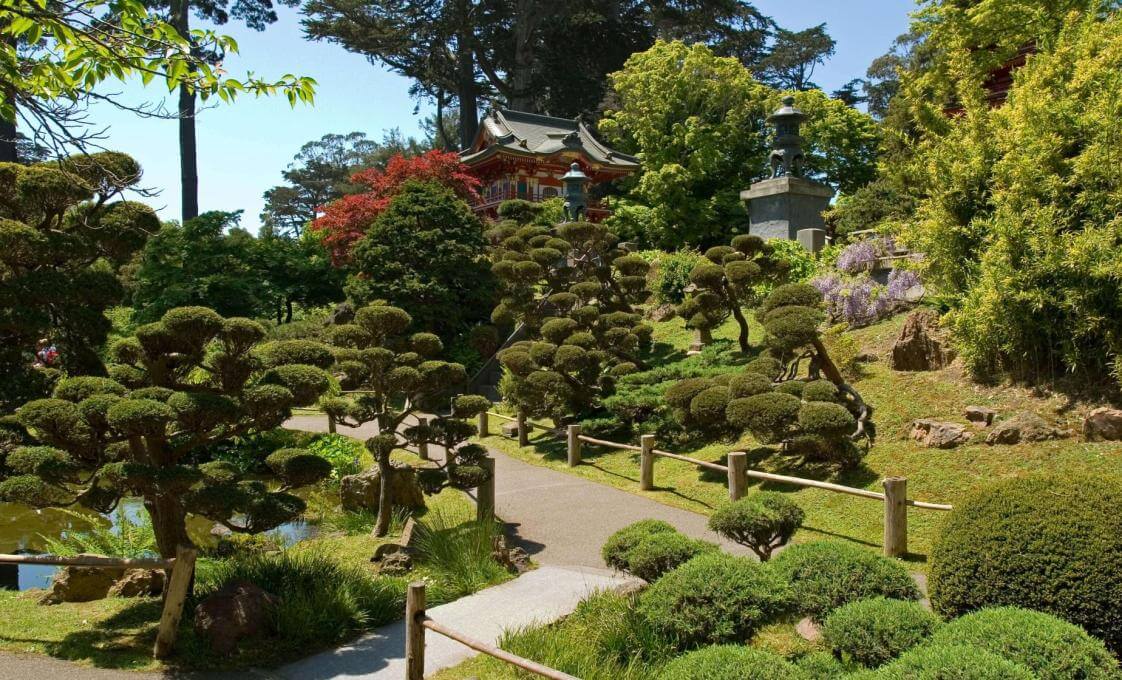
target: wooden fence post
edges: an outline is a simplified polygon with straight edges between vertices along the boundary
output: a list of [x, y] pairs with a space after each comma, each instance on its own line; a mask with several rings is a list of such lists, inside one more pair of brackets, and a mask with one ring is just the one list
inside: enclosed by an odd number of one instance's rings
[[476, 489], [477, 520], [481, 522], [494, 520], [495, 500], [495, 459], [488, 457], [480, 459], [480, 465], [488, 475], [488, 479]]
[[172, 566], [157, 635], [154, 651], [154, 656], [160, 660], [169, 656], [174, 647], [182, 614], [195, 566], [196, 550], [178, 545], [175, 559]]
[[426, 615], [426, 589], [424, 581], [411, 582], [407, 590], [406, 613], [406, 680], [424, 680], [425, 652], [425, 629], [423, 625], [423, 621]]
[[730, 501], [736, 501], [743, 497], [745, 490], [747, 479], [747, 453], [742, 451], [733, 451], [728, 454], [727, 461], [728, 488]]
[[485, 411], [478, 414], [477, 424], [478, 436], [483, 437], [489, 436], [489, 430], [488, 413]]
[[578, 424], [572, 424], [567, 427], [568, 439], [567, 458], [569, 467], [573, 467], [581, 464], [582, 455], [581, 426]]
[[518, 443], [521, 448], [529, 445], [528, 432], [527, 432], [525, 412], [519, 408], [516, 419]]
[[328, 432], [332, 434], [337, 434], [337, 425], [334, 416], [330, 414], [327, 415], [328, 423]]
[[655, 439], [654, 435], [641, 435], [640, 439], [641, 453], [640, 490], [653, 490], [654, 486], [654, 467], [655, 457], [653, 452], [655, 444]]
[[[418, 456], [423, 460], [429, 460], [428, 444], [425, 440], [418, 444]], [[423, 428], [427, 428], [429, 422], [427, 417], [418, 417], [418, 427]]]
[[902, 477], [889, 477], [884, 479], [883, 486], [885, 495], [884, 508], [884, 554], [889, 557], [901, 557], [907, 554], [907, 530], [906, 479]]

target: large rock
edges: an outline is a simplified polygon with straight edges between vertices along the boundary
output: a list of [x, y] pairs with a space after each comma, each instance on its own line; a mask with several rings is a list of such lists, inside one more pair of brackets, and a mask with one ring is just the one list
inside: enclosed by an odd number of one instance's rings
[[66, 602], [87, 602], [105, 598], [114, 584], [123, 574], [125, 570], [121, 568], [67, 566], [62, 568], [56, 573], [49, 591], [40, 601], [45, 604], [56, 604]]
[[164, 587], [165, 577], [165, 571], [157, 569], [130, 569], [110, 588], [109, 595], [115, 597], [148, 597], [161, 595]]
[[911, 437], [926, 447], [944, 449], [956, 447], [967, 442], [972, 436], [965, 426], [957, 423], [943, 422], [930, 419], [919, 419], [912, 422]]
[[1085, 418], [1082, 427], [1083, 437], [1088, 441], [1113, 441], [1122, 440], [1122, 410], [1103, 407], [1092, 410]]
[[234, 581], [196, 606], [194, 624], [196, 633], [207, 642], [214, 653], [224, 655], [232, 653], [241, 639], [262, 635], [271, 631], [273, 619], [273, 611], [279, 600], [251, 582], [245, 581]]
[[994, 409], [980, 406], [967, 406], [964, 412], [966, 419], [981, 427], [987, 427], [992, 425], [997, 413]]
[[1038, 415], [1030, 412], [1022, 412], [996, 424], [986, 438], [986, 443], [991, 445], [1000, 444], [1015, 444], [1023, 442], [1035, 442], [1061, 438], [1066, 433], [1051, 426]]
[[[379, 495], [381, 476], [378, 469], [374, 467], [356, 475], [343, 476], [340, 485], [341, 502], [343, 509], [348, 511], [369, 510], [377, 510], [379, 506]], [[394, 507], [425, 508], [424, 495], [416, 479], [416, 474], [412, 467], [405, 465], [401, 466], [395, 465], [391, 481], [391, 497]]]
[[672, 304], [666, 303], [650, 307], [646, 312], [646, 317], [650, 320], [656, 322], [662, 322], [670, 320], [676, 316], [676, 307]]
[[921, 309], [913, 312], [909, 315], [892, 349], [892, 367], [897, 370], [906, 371], [916, 371], [937, 370], [945, 367], [953, 361], [954, 354], [939, 326], [939, 316], [931, 310]]

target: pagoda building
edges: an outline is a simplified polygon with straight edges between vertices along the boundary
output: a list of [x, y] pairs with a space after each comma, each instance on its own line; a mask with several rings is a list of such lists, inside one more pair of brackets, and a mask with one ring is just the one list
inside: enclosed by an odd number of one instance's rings
[[506, 200], [521, 199], [536, 202], [567, 195], [563, 178], [572, 171], [574, 162], [588, 179], [583, 191], [590, 196], [584, 214], [590, 221], [599, 221], [611, 213], [606, 205], [596, 199], [595, 185], [628, 176], [640, 168], [639, 160], [634, 157], [611, 149], [597, 140], [586, 126], [579, 121], [505, 109], [492, 109], [482, 120], [473, 144], [461, 153], [461, 159], [481, 181], [481, 201], [474, 208], [477, 213], [495, 216], [498, 205]]

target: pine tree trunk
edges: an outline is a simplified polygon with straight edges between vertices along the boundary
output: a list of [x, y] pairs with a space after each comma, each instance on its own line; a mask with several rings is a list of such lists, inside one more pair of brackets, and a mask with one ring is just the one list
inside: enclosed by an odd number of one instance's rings
[[380, 475], [379, 502], [376, 524], [373, 535], [380, 538], [388, 535], [392, 518], [392, 480], [393, 468], [390, 462], [389, 453], [384, 456], [379, 456], [377, 463]]
[[534, 56], [534, 37], [544, 9], [536, 0], [517, 0], [516, 4], [514, 34], [515, 40], [514, 63], [511, 75], [511, 94], [509, 105], [514, 110], [530, 112], [536, 112], [532, 88]]
[[[16, 118], [13, 110], [13, 120], [0, 118], [0, 162], [18, 163], [17, 134]], [[10, 88], [4, 88], [2, 92], [3, 100], [15, 106], [15, 92]], [[15, 46], [15, 38], [9, 38], [5, 40], [10, 48]]]
[[[196, 95], [187, 87], [181, 85], [179, 89], [178, 119], [181, 177], [181, 218], [185, 222], [199, 215], [197, 156], [195, 113]], [[172, 13], [172, 26], [184, 37], [189, 39], [189, 0], [173, 0], [171, 7]]]
[[731, 312], [739, 327], [738, 341], [741, 352], [747, 354], [750, 348], [749, 343], [750, 330], [747, 320], [739, 306], [734, 303], [731, 306]]
[[470, 147], [475, 137], [479, 121], [477, 102], [477, 91], [473, 45], [473, 39], [468, 15], [470, 10], [469, 3], [460, 0], [461, 30], [457, 37], [456, 54], [460, 136], [460, 146], [462, 150]]
[[154, 494], [145, 498], [144, 504], [151, 518], [158, 549], [162, 558], [172, 558], [176, 556], [177, 546], [192, 547], [192, 543], [187, 532], [186, 523], [186, 514], [178, 497], [165, 494]]

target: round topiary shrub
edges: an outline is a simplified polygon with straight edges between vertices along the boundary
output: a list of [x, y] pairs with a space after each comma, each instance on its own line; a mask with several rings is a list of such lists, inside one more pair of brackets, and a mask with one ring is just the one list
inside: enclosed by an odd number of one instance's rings
[[814, 652], [804, 655], [794, 662], [796, 666], [811, 678], [818, 680], [838, 678], [846, 678], [859, 669], [851, 664], [844, 663], [829, 652]]
[[740, 429], [747, 429], [758, 439], [765, 443], [776, 443], [788, 436], [797, 419], [801, 403], [798, 397], [780, 392], [770, 392], [734, 400], [728, 404], [726, 415], [729, 423]]
[[789, 610], [792, 603], [791, 590], [785, 582], [769, 570], [752, 560], [718, 552], [698, 556], [662, 577], [640, 596], [638, 610], [658, 635], [680, 651], [708, 644], [745, 641], [751, 638], [760, 626]]
[[672, 660], [657, 677], [661, 680], [809, 680], [810, 676], [778, 655], [767, 651], [738, 645], [716, 645], [694, 651]]
[[868, 667], [877, 667], [895, 658], [923, 641], [933, 633], [939, 624], [938, 618], [917, 602], [879, 597], [850, 603], [839, 607], [826, 617], [822, 629], [822, 634], [826, 643], [840, 659], [852, 661]]
[[691, 538], [676, 532], [658, 532], [643, 538], [624, 555], [624, 570], [649, 582], [653, 582], [669, 571], [681, 565], [700, 554], [717, 551], [718, 547], [714, 544]]
[[733, 541], [750, 548], [763, 561], [767, 561], [775, 549], [788, 542], [805, 518], [805, 514], [799, 505], [782, 493], [759, 491], [736, 501], [724, 504], [711, 515], [708, 525], [711, 530]]
[[1063, 475], [1039, 474], [999, 482], [957, 505], [945, 523], [932, 551], [930, 566], [930, 597], [935, 611], [948, 619], [989, 606], [1016, 606], [1047, 612], [1083, 627], [1115, 653], [1122, 653], [1122, 534], [1122, 515], [1114, 510], [1122, 506], [1122, 483], [1117, 478], [1067, 472]]
[[948, 622], [933, 636], [932, 645], [961, 645], [983, 649], [1027, 667], [1043, 680], [1065, 680], [1071, 678], [1114, 680], [1122, 677], [1118, 662], [1107, 650], [1103, 642], [1091, 636], [1079, 627], [1048, 614], [1014, 607], [1000, 607], [981, 610]]
[[812, 401], [832, 402], [837, 401], [839, 394], [837, 386], [829, 380], [821, 379], [805, 383], [802, 393], [803, 400]]
[[893, 662], [883, 667], [870, 677], [887, 680], [1031, 680], [1035, 677], [1029, 669], [985, 650], [966, 646], [946, 645], [922, 645], [909, 651]]
[[821, 621], [834, 610], [847, 603], [879, 596], [905, 600], [918, 600], [921, 594], [917, 585], [903, 565], [895, 561], [854, 545], [837, 541], [818, 541], [788, 547], [769, 563], [770, 568], [789, 582], [793, 590], [799, 612]]
[[619, 570], [625, 570], [627, 565], [626, 556], [629, 551], [642, 540], [657, 533], [677, 533], [674, 527], [665, 521], [652, 519], [645, 519], [627, 526], [613, 533], [602, 546], [601, 553], [603, 560], [609, 567]]

